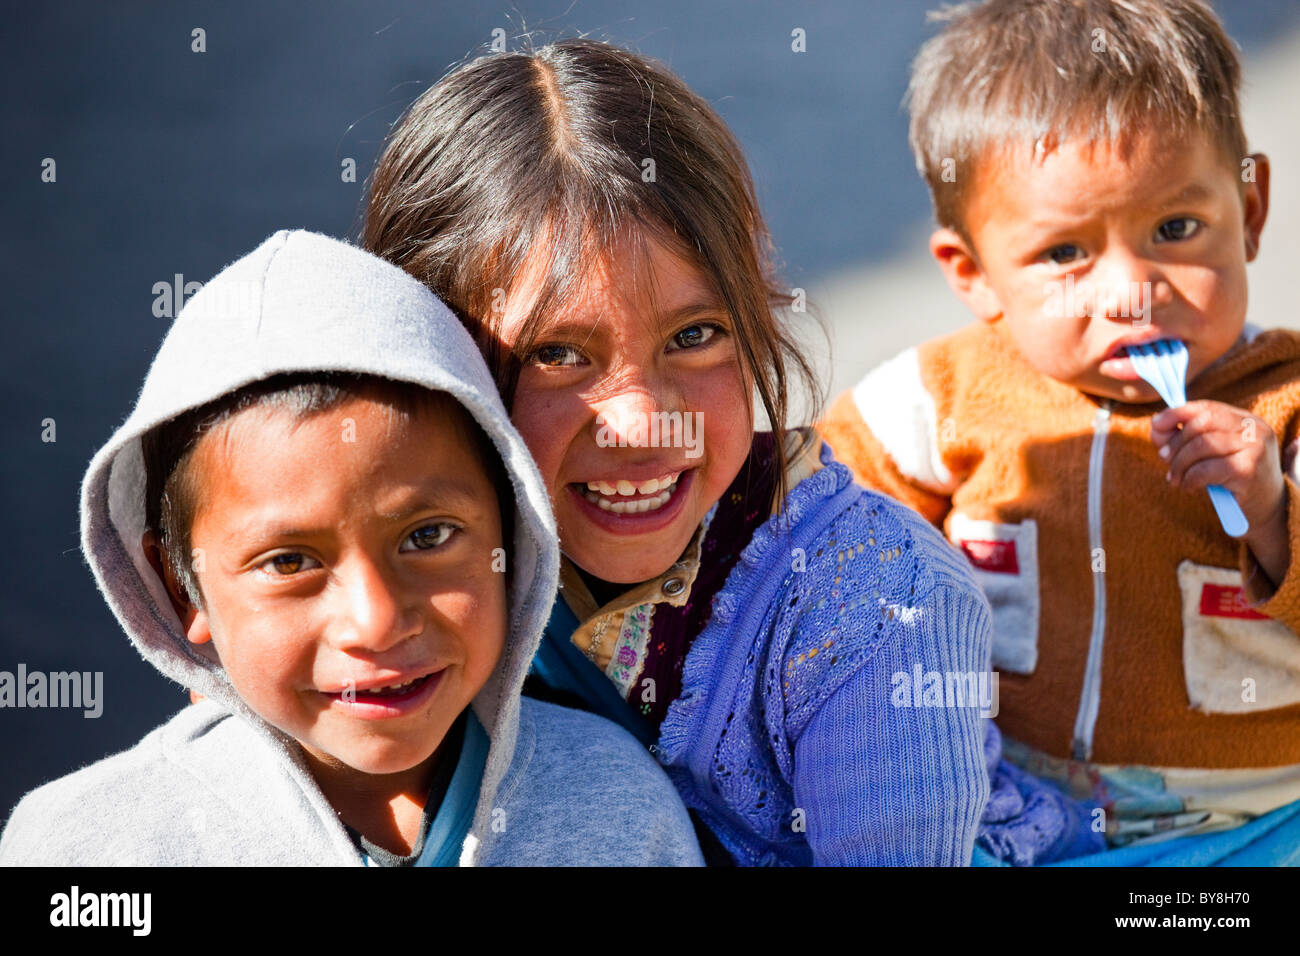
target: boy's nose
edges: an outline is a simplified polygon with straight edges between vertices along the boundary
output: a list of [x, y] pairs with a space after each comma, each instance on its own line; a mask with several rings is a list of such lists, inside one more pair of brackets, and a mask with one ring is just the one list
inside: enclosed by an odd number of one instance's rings
[[342, 578], [339, 605], [340, 618], [333, 643], [342, 649], [363, 649], [373, 651], [385, 651], [418, 632], [422, 628], [418, 608], [404, 599], [394, 571], [368, 559], [356, 559], [338, 570]]
[[1168, 286], [1157, 264], [1126, 250], [1114, 250], [1093, 270], [1093, 297], [1091, 317], [1127, 322], [1150, 320], [1152, 309], [1168, 302]]

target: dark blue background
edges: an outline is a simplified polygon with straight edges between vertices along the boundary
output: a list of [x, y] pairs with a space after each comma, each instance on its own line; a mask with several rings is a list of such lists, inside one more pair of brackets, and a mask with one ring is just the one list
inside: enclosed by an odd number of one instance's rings
[[[105, 710], [95, 721], [75, 710], [0, 710], [0, 819], [25, 790], [130, 744], [185, 703], [184, 693], [139, 660], [101, 598], [78, 550], [78, 487], [87, 461], [127, 413], [167, 323], [151, 313], [155, 281], [205, 280], [280, 227], [301, 227], [354, 237], [359, 223], [361, 187], [388, 126], [425, 87], [503, 28], [512, 39], [525, 28], [551, 36], [585, 32], [660, 57], [715, 106], [743, 143], [792, 283], [882, 257], [930, 211], [906, 146], [906, 120], [898, 106], [932, 0], [825, 3], [676, 0], [636, 3], [516, 0], [506, 3], [420, 2], [31, 4], [7, 13], [0, 69], [4, 69], [5, 313], [0, 375], [5, 555], [0, 593], [0, 669], [104, 671]], [[1246, 52], [1300, 20], [1296, 0], [1223, 0], [1219, 11]], [[795, 56], [790, 48], [793, 27], [807, 30], [807, 53]], [[359, 182], [340, 182], [340, 161], [355, 158]], [[43, 157], [57, 160], [57, 184], [39, 180]], [[190, 52], [192, 28], [207, 30], [207, 53]], [[44, 418], [57, 420], [57, 443], [40, 441]]]

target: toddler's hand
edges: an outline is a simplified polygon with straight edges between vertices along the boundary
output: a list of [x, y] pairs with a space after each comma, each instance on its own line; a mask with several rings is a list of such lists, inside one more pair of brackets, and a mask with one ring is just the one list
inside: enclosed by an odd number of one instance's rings
[[1276, 436], [1267, 422], [1240, 409], [1220, 402], [1194, 401], [1175, 409], [1168, 409], [1153, 417], [1151, 434], [1161, 456], [1168, 464], [1168, 481], [1186, 491], [1201, 490], [1212, 484], [1222, 485], [1233, 493], [1252, 527], [1270, 521], [1284, 506], [1284, 485]]
[[1276, 436], [1267, 422], [1243, 410], [1224, 403], [1201, 400], [1161, 412], [1152, 418], [1151, 437], [1168, 466], [1167, 478], [1173, 486], [1192, 492], [1217, 483], [1232, 492], [1251, 526], [1244, 540], [1275, 584], [1280, 581], [1289, 563], [1286, 517], [1286, 492]]

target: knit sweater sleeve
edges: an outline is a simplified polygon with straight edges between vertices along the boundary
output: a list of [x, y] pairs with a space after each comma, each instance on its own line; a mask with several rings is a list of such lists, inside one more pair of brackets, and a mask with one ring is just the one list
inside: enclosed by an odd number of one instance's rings
[[[787, 653], [786, 725], [793, 756], [791, 779], [795, 809], [801, 810], [814, 861], [817, 865], [966, 865], [970, 860], [978, 823], [990, 789], [983, 749], [984, 721], [995, 689], [989, 671], [991, 612], [962, 559], [934, 530], [892, 502], [877, 504], [867, 538], [898, 558], [890, 562], [852, 544], [839, 553], [859, 555], [850, 563], [828, 550], [843, 595], [857, 595], [857, 606], [871, 608], [865, 615], [842, 611], [828, 617], [831, 605], [798, 619]], [[837, 548], [850, 542], [851, 529], [837, 529]], [[891, 577], [881, 570], [898, 567]]]

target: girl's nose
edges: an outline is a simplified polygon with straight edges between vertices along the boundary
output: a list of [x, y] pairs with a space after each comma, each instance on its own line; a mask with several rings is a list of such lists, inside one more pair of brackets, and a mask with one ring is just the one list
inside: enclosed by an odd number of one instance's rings
[[640, 389], [627, 391], [600, 403], [595, 419], [598, 443], [603, 443], [626, 444], [628, 439], [646, 431], [646, 425], [658, 410], [659, 403], [650, 395]]
[[619, 387], [593, 404], [595, 436], [598, 444], [637, 447], [647, 447], [659, 444], [670, 444], [670, 438], [660, 427], [666, 413], [683, 411], [680, 393], [670, 382], [639, 374], [634, 380], [621, 383]]

